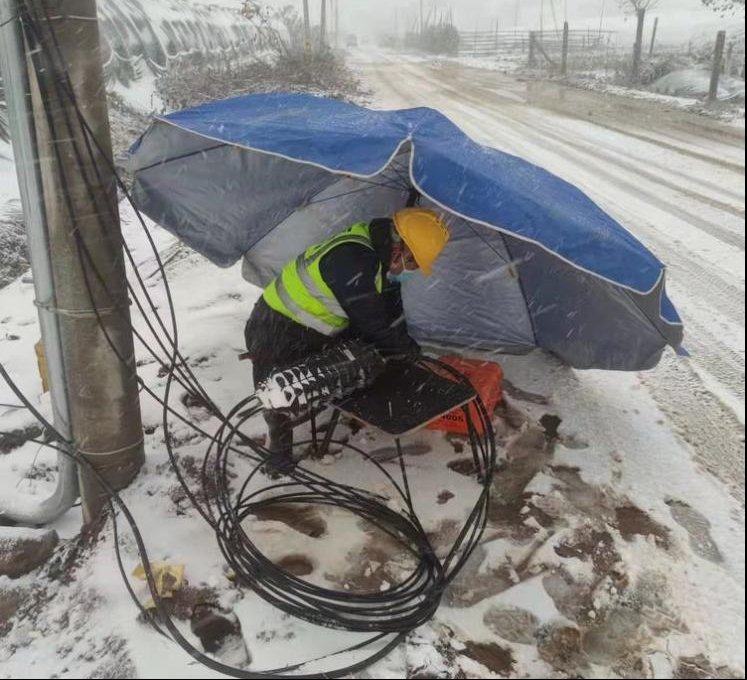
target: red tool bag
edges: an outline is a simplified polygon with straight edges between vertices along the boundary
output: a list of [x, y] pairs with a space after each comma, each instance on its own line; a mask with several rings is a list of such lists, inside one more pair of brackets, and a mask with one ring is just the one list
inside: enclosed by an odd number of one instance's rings
[[[502, 384], [503, 380], [503, 369], [499, 364], [480, 360], [473, 360], [450, 356], [439, 358], [443, 363], [447, 364], [460, 372], [468, 379], [483, 402], [487, 411], [488, 417], [492, 417], [498, 404], [503, 400]], [[457, 409], [428, 424], [428, 429], [462, 434], [467, 435], [468, 431], [466, 420], [462, 409]], [[479, 433], [483, 433], [476, 407], [473, 403], [469, 405], [470, 413]]]

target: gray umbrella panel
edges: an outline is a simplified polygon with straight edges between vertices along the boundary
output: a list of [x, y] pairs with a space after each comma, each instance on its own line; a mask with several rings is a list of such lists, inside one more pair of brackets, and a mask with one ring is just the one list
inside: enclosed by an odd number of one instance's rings
[[[582, 271], [536, 245], [503, 232], [447, 213], [453, 237], [430, 278], [418, 277], [404, 286], [403, 294], [409, 327], [416, 338], [424, 342], [490, 351], [526, 351], [539, 346], [554, 353], [574, 367], [637, 370], [656, 366], [666, 345], [680, 345], [682, 328], [665, 323], [659, 313], [665, 278], [648, 295], [637, 294]], [[160, 121], [153, 125], [133, 151], [129, 168], [135, 176], [133, 192], [139, 209], [219, 266], [227, 267], [242, 259], [245, 279], [263, 288], [288, 262], [309, 247], [357, 222], [390, 215], [406, 204], [409, 193], [409, 148], [404, 147], [388, 168], [374, 178], [351, 177], [283, 157], [216, 142]], [[431, 205], [425, 196], [422, 205]]]

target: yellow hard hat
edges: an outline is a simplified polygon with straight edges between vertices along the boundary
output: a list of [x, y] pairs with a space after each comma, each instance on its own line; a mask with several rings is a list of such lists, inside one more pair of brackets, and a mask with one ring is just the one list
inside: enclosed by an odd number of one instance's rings
[[427, 276], [431, 276], [433, 266], [448, 242], [450, 237], [449, 231], [443, 221], [434, 211], [421, 208], [406, 208], [394, 214], [393, 219], [397, 232], [410, 250], [423, 273]]

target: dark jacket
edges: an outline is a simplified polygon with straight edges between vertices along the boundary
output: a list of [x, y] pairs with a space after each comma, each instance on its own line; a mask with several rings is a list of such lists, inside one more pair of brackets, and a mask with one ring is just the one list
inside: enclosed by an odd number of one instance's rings
[[[391, 254], [391, 220], [379, 219], [371, 222], [371, 235], [375, 250], [359, 244], [345, 244], [335, 248], [321, 259], [320, 268], [322, 276], [349, 317], [350, 326], [342, 335], [330, 338], [299, 324], [271, 309], [262, 299], [257, 303], [245, 331], [248, 351], [254, 362], [255, 382], [261, 382], [273, 368], [291, 365], [343, 339], [354, 339], [374, 345], [384, 356], [401, 355], [412, 356], [419, 352], [418, 344], [409, 336], [404, 315], [400, 284], [388, 281], [387, 275]], [[381, 266], [384, 280], [384, 291], [380, 294], [376, 287], [376, 276]]]

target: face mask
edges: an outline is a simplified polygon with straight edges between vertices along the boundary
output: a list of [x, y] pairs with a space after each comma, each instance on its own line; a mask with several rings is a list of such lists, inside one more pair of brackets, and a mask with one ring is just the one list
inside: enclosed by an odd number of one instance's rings
[[403, 255], [400, 255], [402, 264], [402, 271], [398, 274], [394, 274], [390, 271], [387, 275], [388, 279], [393, 282], [396, 282], [401, 284], [408, 280], [412, 279], [418, 272], [420, 270], [408, 270], [405, 263]]
[[394, 274], [390, 272], [387, 275], [388, 279], [393, 282], [396, 282], [401, 284], [408, 280], [412, 279], [417, 273], [417, 271], [411, 271], [405, 270], [398, 274]]

